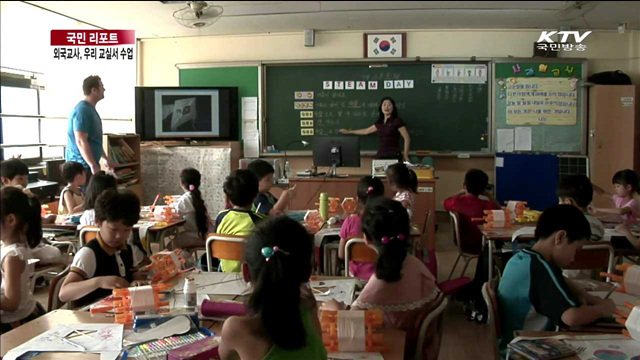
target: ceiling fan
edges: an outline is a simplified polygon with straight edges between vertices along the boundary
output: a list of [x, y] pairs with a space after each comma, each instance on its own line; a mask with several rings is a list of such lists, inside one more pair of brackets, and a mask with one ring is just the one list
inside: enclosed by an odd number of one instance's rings
[[566, 1], [564, 6], [555, 15], [558, 20], [566, 21], [573, 20], [583, 17], [588, 13], [592, 11], [597, 7], [598, 3], [597, 1]]
[[187, 6], [174, 12], [173, 16], [178, 23], [186, 27], [196, 29], [206, 27], [211, 25], [220, 19], [223, 12], [223, 7], [210, 4], [205, 1], [186, 1]]

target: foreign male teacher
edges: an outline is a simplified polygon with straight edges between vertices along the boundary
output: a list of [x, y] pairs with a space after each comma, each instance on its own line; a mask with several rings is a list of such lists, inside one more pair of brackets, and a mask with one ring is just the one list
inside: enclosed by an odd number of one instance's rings
[[[377, 132], [379, 139], [378, 150], [376, 156], [377, 159], [394, 159], [409, 161], [410, 137], [405, 124], [398, 116], [394, 100], [390, 97], [386, 97], [381, 100], [379, 111], [379, 116], [376, 123], [367, 128], [355, 130], [339, 129], [341, 134], [368, 135]], [[400, 134], [404, 140], [404, 151], [401, 153], [399, 145]]]

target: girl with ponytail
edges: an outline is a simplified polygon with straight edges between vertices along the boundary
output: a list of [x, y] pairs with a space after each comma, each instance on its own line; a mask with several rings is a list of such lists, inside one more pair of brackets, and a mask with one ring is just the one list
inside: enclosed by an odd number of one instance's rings
[[311, 275], [311, 268], [313, 240], [304, 227], [294, 220], [286, 216], [279, 216], [266, 219], [256, 226], [245, 246], [245, 260], [241, 267], [244, 280], [252, 284], [252, 291], [247, 303], [248, 315], [243, 317], [233, 316], [226, 320], [223, 326], [219, 352], [222, 359], [294, 359], [325, 360], [327, 356], [322, 340], [316, 302], [307, 284]]
[[212, 224], [199, 188], [201, 183], [201, 175], [198, 170], [191, 168], [186, 168], [181, 171], [180, 176], [182, 188], [185, 192], [174, 206], [178, 212], [186, 221], [184, 227], [185, 231], [179, 234], [173, 248], [178, 248], [183, 249], [181, 256], [187, 260], [191, 255], [185, 248], [197, 247], [205, 245], [207, 235], [212, 229]]
[[[410, 228], [408, 213], [400, 202], [383, 198], [378, 198], [368, 202], [362, 217], [362, 230], [365, 236], [365, 242], [378, 253], [375, 273], [369, 280], [360, 295], [352, 305], [352, 309], [378, 309], [383, 311], [385, 327], [403, 330], [407, 333], [404, 358], [413, 358], [421, 322], [425, 316], [439, 305], [444, 297], [436, 285], [435, 278], [421, 261], [408, 253]], [[422, 358], [438, 359], [439, 343], [437, 327], [440, 321], [436, 321], [429, 327]], [[324, 304], [323, 308], [342, 310], [347, 306], [332, 300]]]
[[406, 208], [409, 215], [409, 219], [411, 220], [415, 209], [415, 204], [417, 196], [417, 187], [418, 181], [416, 173], [410, 169], [403, 163], [397, 163], [388, 167], [386, 171], [387, 180], [391, 190], [395, 192], [393, 199], [399, 202]]
[[28, 263], [32, 256], [32, 251], [40, 242], [42, 238], [42, 226], [40, 201], [27, 190], [11, 186], [6, 186], [1, 190], [0, 197], [1, 208], [0, 219], [0, 238], [3, 243], [0, 253], [0, 334], [11, 330], [44, 314], [44, 309], [35, 299], [29, 285], [34, 279], [34, 265]]
[[[358, 208], [357, 213], [347, 218], [342, 225], [339, 235], [340, 237], [339, 252], [338, 257], [343, 260], [345, 256], [345, 247], [348, 240], [362, 236], [361, 216], [368, 201], [384, 195], [384, 185], [380, 179], [372, 176], [364, 176], [359, 182], [357, 186], [357, 196]], [[368, 280], [375, 271], [375, 263], [371, 263], [355, 261], [349, 261], [349, 270], [353, 276], [363, 280]]]

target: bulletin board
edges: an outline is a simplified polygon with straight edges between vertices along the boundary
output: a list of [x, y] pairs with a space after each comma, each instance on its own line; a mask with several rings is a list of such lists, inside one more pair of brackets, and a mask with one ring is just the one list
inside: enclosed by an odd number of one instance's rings
[[554, 59], [540, 58], [516, 59], [507, 59], [495, 59], [493, 63], [493, 115], [494, 119], [493, 148], [496, 154], [503, 152], [522, 152], [565, 153], [586, 154], [587, 111], [585, 82], [587, 71], [586, 59]]

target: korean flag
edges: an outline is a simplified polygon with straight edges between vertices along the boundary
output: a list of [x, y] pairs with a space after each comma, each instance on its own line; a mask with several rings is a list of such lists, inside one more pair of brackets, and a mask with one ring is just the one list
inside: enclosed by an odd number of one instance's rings
[[393, 57], [401, 58], [402, 56], [403, 39], [401, 34], [367, 34], [368, 47], [368, 57], [371, 58], [395, 58]]

